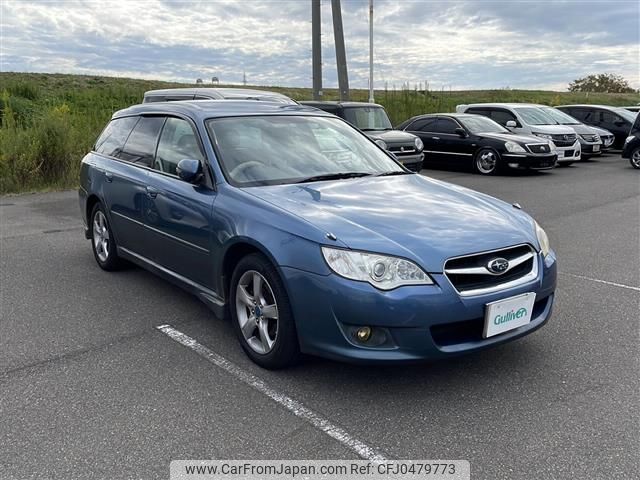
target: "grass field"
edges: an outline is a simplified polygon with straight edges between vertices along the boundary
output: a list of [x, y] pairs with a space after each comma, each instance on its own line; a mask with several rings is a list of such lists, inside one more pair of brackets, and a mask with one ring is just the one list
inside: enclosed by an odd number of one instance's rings
[[[122, 78], [56, 74], [0, 73], [0, 194], [71, 187], [76, 185], [80, 160], [91, 147], [97, 136], [114, 111], [140, 102], [145, 91], [149, 89], [192, 86], [184, 84]], [[587, 103], [617, 105], [637, 104], [640, 100], [639, 94], [591, 94], [526, 90], [442, 91], [404, 90], [376, 91], [376, 101], [386, 107], [394, 124], [421, 113], [444, 112], [454, 111], [456, 104], [493, 101], [512, 102], [532, 102], [552, 105], [566, 103]], [[311, 92], [309, 88], [256, 87], [280, 92], [297, 100], [310, 99]], [[367, 90], [352, 90], [352, 100], [365, 101], [368, 96]], [[325, 89], [325, 99], [338, 99], [337, 89]]]

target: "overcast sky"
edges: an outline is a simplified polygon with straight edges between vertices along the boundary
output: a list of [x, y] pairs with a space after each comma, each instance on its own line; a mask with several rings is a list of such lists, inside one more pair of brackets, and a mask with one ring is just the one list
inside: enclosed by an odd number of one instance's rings
[[[1, 70], [95, 74], [192, 82], [217, 76], [223, 83], [240, 83], [246, 71], [247, 83], [260, 85], [311, 86], [311, 0], [262, 0], [189, 2], [152, 0], [36, 2], [1, 0], [2, 39], [0, 46]], [[579, 1], [472, 1], [375, 0], [375, 88], [428, 81], [432, 89], [534, 88], [564, 90], [571, 80], [591, 73], [610, 72], [623, 75], [635, 88], [640, 88], [640, 4], [637, 0]], [[367, 88], [368, 82], [368, 0], [341, 0], [351, 87]], [[324, 87], [337, 87], [330, 0], [322, 0]]]

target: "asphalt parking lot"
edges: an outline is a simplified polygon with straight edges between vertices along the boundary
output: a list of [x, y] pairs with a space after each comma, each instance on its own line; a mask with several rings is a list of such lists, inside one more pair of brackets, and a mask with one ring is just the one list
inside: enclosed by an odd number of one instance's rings
[[[298, 368], [270, 373], [255, 366], [243, 354], [228, 322], [216, 318], [195, 298], [138, 268], [108, 274], [100, 270], [81, 231], [76, 192], [0, 197], [0, 256], [1, 286], [0, 353], [0, 478], [168, 478], [170, 459], [355, 459], [354, 441], [390, 459], [469, 459], [473, 479], [637, 478], [639, 362], [640, 258], [640, 175], [616, 154], [544, 173], [480, 177], [469, 172], [428, 169], [421, 173], [519, 203], [544, 226], [559, 257], [559, 284], [554, 315], [548, 325], [522, 340], [453, 361], [397, 367], [351, 366], [308, 357]], [[273, 392], [287, 396], [344, 432], [336, 438], [255, 387], [261, 380]], [[155, 327], [167, 324], [192, 338], [223, 362], [216, 364], [168, 337]]]

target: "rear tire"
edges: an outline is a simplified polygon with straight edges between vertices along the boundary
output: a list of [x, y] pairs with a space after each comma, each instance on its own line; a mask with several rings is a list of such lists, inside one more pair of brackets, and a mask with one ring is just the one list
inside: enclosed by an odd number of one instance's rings
[[636, 147], [631, 153], [629, 159], [631, 166], [636, 169], [640, 169], [640, 147]]
[[495, 175], [499, 170], [501, 162], [501, 157], [496, 151], [486, 148], [482, 148], [475, 155], [473, 163], [474, 170], [481, 175]]
[[233, 273], [230, 285], [229, 306], [233, 327], [244, 351], [256, 364], [267, 369], [279, 369], [292, 366], [299, 362], [300, 352], [294, 318], [288, 297], [282, 281], [275, 267], [261, 254], [250, 254], [240, 260]]
[[104, 210], [100, 203], [96, 203], [92, 210], [89, 223], [91, 244], [94, 257], [100, 268], [106, 271], [112, 271], [119, 270], [124, 264], [123, 260], [118, 257], [116, 244], [114, 235]]

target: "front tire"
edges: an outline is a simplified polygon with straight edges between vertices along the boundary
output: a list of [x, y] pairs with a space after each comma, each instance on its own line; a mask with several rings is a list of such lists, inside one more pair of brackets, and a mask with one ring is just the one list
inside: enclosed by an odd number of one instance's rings
[[636, 147], [631, 153], [629, 159], [631, 166], [636, 169], [640, 169], [640, 147]]
[[92, 210], [89, 223], [90, 227], [90, 235], [93, 254], [100, 268], [107, 271], [112, 271], [120, 269], [123, 264], [122, 260], [118, 257], [115, 239], [112, 230], [101, 203], [96, 203]]
[[483, 175], [494, 175], [498, 172], [501, 160], [500, 155], [492, 149], [484, 148], [477, 152], [474, 158], [474, 171]]
[[266, 369], [280, 369], [295, 365], [299, 360], [300, 352], [295, 324], [289, 300], [282, 281], [276, 269], [263, 255], [251, 254], [240, 260], [233, 273], [230, 286], [229, 304], [233, 326], [239, 341], [246, 354], [257, 364]]

